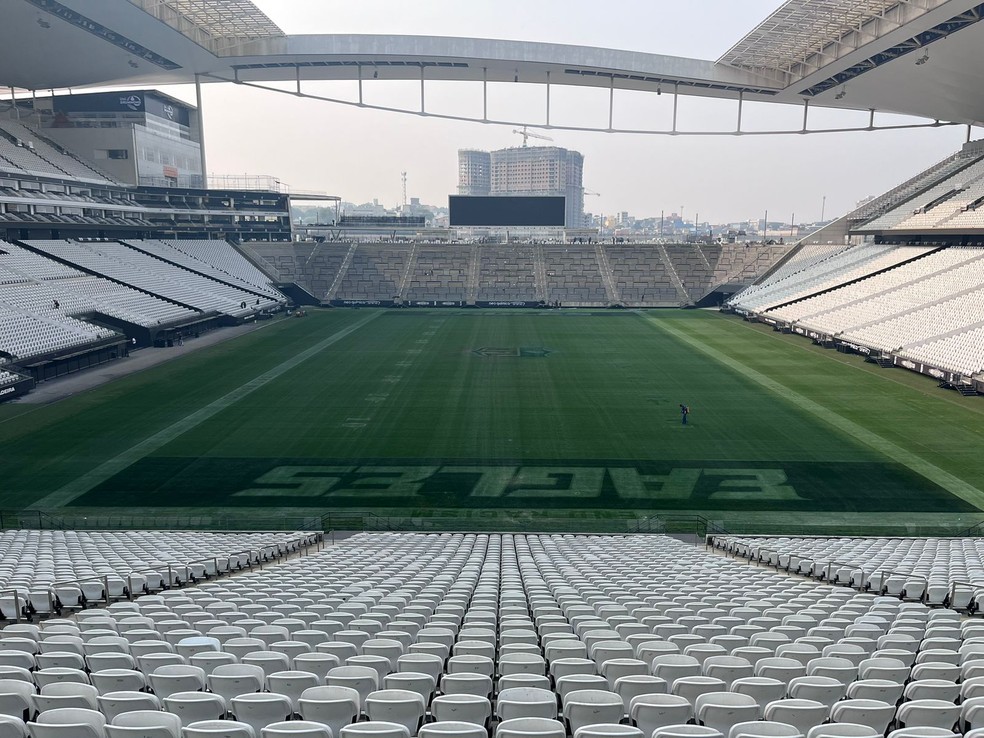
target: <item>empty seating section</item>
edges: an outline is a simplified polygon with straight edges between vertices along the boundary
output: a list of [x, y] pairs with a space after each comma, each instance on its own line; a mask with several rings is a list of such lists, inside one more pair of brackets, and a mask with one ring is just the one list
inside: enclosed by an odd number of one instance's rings
[[[749, 283], [772, 267], [792, 247], [751, 244], [665, 246], [671, 274], [658, 245], [562, 244], [473, 245], [425, 243], [395, 245], [336, 243], [247, 243], [240, 247], [266, 266], [284, 282], [295, 282], [320, 299], [357, 300], [392, 300], [398, 297], [409, 303], [451, 301], [545, 301], [571, 306], [608, 306], [612, 301], [605, 284], [612, 284], [615, 300], [630, 306], [679, 306], [683, 300], [675, 285], [677, 278], [683, 284], [690, 301], [697, 301], [724, 283]], [[598, 249], [603, 249], [603, 258], [599, 264]]]
[[[791, 247], [780, 245], [742, 244], [728, 244], [717, 246], [704, 246], [702, 249], [714, 271], [709, 283], [711, 287], [726, 283], [750, 283], [773, 267], [773, 265], [789, 253]], [[716, 255], [717, 259], [712, 258]]]
[[19, 375], [3, 369], [0, 369], [0, 388], [14, 384], [24, 378]]
[[[206, 262], [185, 253], [170, 243], [157, 240], [128, 240], [123, 243], [136, 249], [147, 252], [164, 260], [222, 283], [251, 293], [254, 299], [258, 296], [261, 300], [260, 307], [265, 308], [274, 307], [282, 297], [269, 285], [262, 287], [246, 282]], [[223, 244], [228, 253], [226, 258], [230, 261], [235, 258], [248, 264], [230, 245], [224, 242], [218, 242]]]
[[[905, 587], [886, 573], [868, 593], [759, 568], [665, 536], [357, 534], [317, 553], [228, 577], [148, 594], [62, 619], [7, 626], [0, 634], [0, 709], [14, 719], [35, 718], [32, 726], [59, 723], [98, 725], [97, 736], [142, 735], [181, 738], [215, 735], [267, 738], [280, 735], [493, 738], [640, 736], [765, 737], [883, 736], [903, 727], [920, 738], [980, 727], [984, 681], [982, 626], [953, 612], [878, 594], [884, 582], [907, 598]], [[940, 556], [981, 569], [977, 546], [962, 542], [868, 541], [804, 543], [833, 558], [870, 562], [876, 567], [920, 565], [938, 569]], [[798, 539], [722, 538], [717, 543], [738, 553], [758, 548], [807, 568], [822, 564], [805, 555], [775, 552]], [[146, 532], [127, 542], [135, 558], [156, 559], [156, 548]], [[81, 552], [109, 559], [120, 549], [108, 540], [78, 542]], [[111, 588], [122, 563], [112, 559], [105, 567]], [[73, 550], [57, 549], [53, 566]], [[124, 732], [125, 725], [149, 732]]]
[[[984, 371], [984, 326], [930, 340], [918, 345], [911, 346], [899, 352], [900, 356], [938, 367], [943, 367], [964, 375], [974, 375]], [[978, 294], [976, 299], [980, 300], [982, 296]]]
[[[68, 608], [116, 599], [173, 586], [238, 569], [258, 561], [269, 561], [313, 539], [310, 533], [232, 533], [129, 531], [97, 532], [4, 530], [0, 534], [0, 612], [5, 619], [13, 619], [17, 614], [12, 608], [14, 590], [20, 595], [19, 604], [43, 615], [51, 615], [53, 603]], [[2, 654], [16, 645], [0, 639], [0, 672], [3, 668]], [[42, 649], [42, 653], [51, 650], [75, 650], [71, 648]], [[10, 637], [12, 633], [5, 629], [3, 636]]]
[[468, 281], [473, 247], [465, 246], [434, 246], [422, 245], [416, 248], [416, 258], [413, 271], [410, 276], [404, 298], [409, 301], [463, 301], [467, 299]]
[[[914, 297], [921, 290], [915, 289], [922, 280], [938, 276], [984, 256], [984, 251], [977, 249], [950, 249], [937, 250], [894, 268], [845, 286], [786, 305], [771, 311], [770, 316], [785, 320], [801, 322], [805, 326], [835, 334], [861, 324], [889, 316], [892, 312], [893, 291], [898, 290], [897, 295], [906, 299]], [[925, 294], [931, 300], [943, 292], [949, 276], [939, 280], [939, 287], [932, 287]], [[920, 303], [907, 303], [905, 309], [910, 309]], [[904, 246], [900, 249], [919, 248]]]
[[271, 296], [279, 299], [283, 296], [273, 287], [269, 276], [254, 265], [227, 242], [216, 240], [171, 240], [162, 242], [202, 263], [203, 262], [233, 277], [246, 284], [259, 289]]
[[537, 289], [534, 266], [535, 256], [533, 249], [526, 247], [515, 247], [502, 245], [480, 246], [480, 250], [477, 301], [536, 301], [543, 298]]
[[[826, 259], [800, 261], [807, 266], [790, 274], [789, 263], [763, 281], [739, 293], [729, 303], [732, 307], [781, 321], [853, 344], [965, 376], [973, 376], [984, 369], [984, 249], [971, 247], [878, 246], [849, 247]], [[797, 300], [796, 295], [820, 290], [826, 285], [856, 277], [866, 271], [880, 273]]]
[[51, 283], [35, 283], [25, 280], [21, 282], [0, 284], [0, 351], [21, 360], [43, 355], [74, 350], [116, 335], [114, 331], [84, 322], [55, 309], [52, 302], [43, 294]]
[[697, 301], [707, 293], [708, 289], [707, 279], [710, 262], [700, 247], [693, 245], [666, 245], [665, 249], [684, 288], [691, 300]]
[[608, 299], [596, 251], [593, 246], [579, 245], [555, 246], [547, 245], [542, 247], [546, 277], [546, 300], [573, 306], [594, 306], [607, 304]]
[[361, 244], [354, 252], [348, 268], [341, 277], [338, 296], [355, 300], [392, 300], [399, 297], [403, 278], [409, 264], [410, 250], [407, 246], [389, 246], [370, 244]]
[[613, 245], [605, 247], [617, 296], [622, 303], [629, 307], [662, 306], [679, 306], [680, 296], [655, 246], [621, 246]]
[[[961, 207], [971, 202], [981, 194], [973, 195], [981, 187], [981, 179], [984, 175], [984, 161], [978, 152], [978, 160], [962, 169], [940, 180], [935, 184], [870, 221], [864, 225], [864, 230], [901, 230], [924, 229], [947, 225], [943, 222], [960, 211]], [[933, 206], [934, 200], [952, 194], [937, 205]]]
[[889, 268], [902, 261], [930, 251], [932, 247], [915, 247], [903, 249], [890, 245], [866, 245], [847, 248], [791, 274], [770, 278], [744, 291], [731, 300], [745, 309], [757, 312], [763, 312], [781, 305], [837, 286], [863, 277], [874, 272]]
[[113, 182], [108, 176], [96, 170], [87, 164], [51, 144], [43, 135], [19, 122], [0, 118], [0, 129], [10, 136], [23, 142], [26, 148], [28, 141], [33, 148], [32, 153], [54, 167], [59, 175], [67, 175], [74, 179], [99, 182], [108, 184]]
[[44, 176], [65, 177], [66, 173], [40, 156], [27, 146], [16, 143], [16, 138], [5, 132], [0, 132], [0, 170], [11, 172], [26, 172], [31, 174]]
[[212, 312], [234, 316], [244, 316], [264, 307], [263, 300], [252, 293], [217, 281], [137, 251], [118, 242], [28, 241], [28, 245], [87, 270], [125, 283], [139, 289], [205, 313]]
[[[719, 536], [714, 538], [714, 545], [730, 553], [762, 561], [797, 574], [825, 579], [830, 582], [936, 606], [947, 604], [951, 608], [979, 610], [984, 601], [984, 538], [857, 538]], [[968, 620], [963, 627], [969, 630], [980, 630], [980, 625]], [[960, 637], [972, 637], [969, 632]]]
[[956, 172], [981, 158], [984, 153], [975, 147], [969, 147], [950, 156], [884, 194], [868, 202], [848, 215], [850, 221], [861, 221], [873, 218], [887, 212], [926, 188], [949, 177]]

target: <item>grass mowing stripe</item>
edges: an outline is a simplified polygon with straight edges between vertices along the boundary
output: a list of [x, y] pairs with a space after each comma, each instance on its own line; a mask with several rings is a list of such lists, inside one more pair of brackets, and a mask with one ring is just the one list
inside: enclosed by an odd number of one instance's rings
[[766, 389], [787, 400], [799, 408], [917, 473], [984, 511], [984, 492], [944, 470], [872, 431], [846, 418], [737, 360], [715, 349], [685, 332], [671, 326], [665, 321], [659, 321], [639, 311], [642, 318], [655, 327], [694, 348]]
[[32, 504], [28, 509], [44, 509], [64, 506], [114, 476], [133, 463], [150, 454], [281, 376], [340, 340], [353, 333], [380, 315], [383, 311], [374, 311], [367, 316], [290, 358], [285, 361], [133, 446]]

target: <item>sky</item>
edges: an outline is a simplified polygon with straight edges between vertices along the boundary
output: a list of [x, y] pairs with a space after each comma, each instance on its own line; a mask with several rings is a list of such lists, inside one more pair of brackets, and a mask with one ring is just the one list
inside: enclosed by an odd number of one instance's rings
[[[584, 187], [600, 195], [585, 197], [585, 210], [608, 215], [625, 211], [638, 218], [678, 212], [717, 223], [761, 218], [767, 210], [770, 220], [811, 222], [844, 214], [865, 196], [880, 194], [958, 149], [967, 137], [965, 127], [920, 130], [776, 136], [669, 137], [626, 134], [545, 131], [555, 144], [584, 154]], [[444, 205], [457, 186], [457, 151], [461, 148], [498, 149], [522, 143], [511, 127], [451, 121], [356, 108], [232, 85], [205, 85], [203, 107], [208, 167], [211, 174], [258, 174], [275, 176], [295, 189], [325, 192], [359, 204], [375, 198], [390, 208], [402, 202], [401, 172], [407, 172], [407, 194], [429, 204]], [[779, 0], [589, 0], [437, 0], [357, 2], [333, 0], [254, 0], [286, 33], [350, 33], [460, 36], [587, 45], [714, 60], [780, 5]], [[551, 122], [607, 126], [608, 91], [553, 88]], [[520, 84], [489, 85], [490, 118], [543, 120], [544, 88]], [[669, 125], [671, 97], [619, 91], [615, 100], [615, 127]], [[705, 130], [734, 126], [736, 103], [683, 97], [680, 102], [679, 127]], [[427, 86], [428, 107], [439, 112], [480, 114], [480, 84], [434, 82]], [[797, 128], [803, 115], [800, 107], [746, 103], [743, 116], [746, 129]], [[419, 102], [418, 82], [366, 82], [366, 102], [414, 108]], [[811, 125], [866, 125], [866, 113], [813, 110]], [[305, 84], [314, 95], [354, 99], [355, 82]], [[168, 92], [193, 102], [193, 89], [167, 88]], [[883, 122], [899, 122], [898, 117], [884, 115]]]

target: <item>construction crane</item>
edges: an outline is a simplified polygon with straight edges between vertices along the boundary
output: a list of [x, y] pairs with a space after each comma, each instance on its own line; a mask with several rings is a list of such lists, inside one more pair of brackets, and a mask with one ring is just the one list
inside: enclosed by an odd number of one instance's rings
[[599, 193], [588, 190], [586, 188], [582, 188], [583, 194], [583, 195], [590, 196], [601, 196], [601, 194]]
[[513, 129], [512, 133], [520, 135], [523, 137], [523, 147], [527, 147], [528, 143], [527, 142], [528, 138], [534, 138], [549, 141], [553, 141], [553, 139], [545, 135], [528, 131], [528, 127], [524, 126], [521, 130], [517, 129]]

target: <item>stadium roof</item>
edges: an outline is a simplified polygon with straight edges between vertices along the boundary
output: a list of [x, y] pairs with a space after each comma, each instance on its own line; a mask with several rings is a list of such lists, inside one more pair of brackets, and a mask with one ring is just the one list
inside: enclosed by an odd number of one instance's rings
[[229, 53], [246, 42], [258, 39], [282, 37], [285, 33], [249, 0], [128, 0], [133, 4], [170, 26], [192, 40], [219, 55]]
[[984, 65], [984, 7], [982, 0], [789, 0], [717, 61], [570, 45], [446, 37], [370, 35], [287, 35], [249, 0], [7, 0], [0, 11], [0, 86], [37, 90], [114, 86], [151, 86], [201, 81], [267, 84], [287, 81], [300, 87], [309, 80], [382, 80], [512, 82], [622, 89], [803, 105], [898, 113], [969, 124], [984, 124], [984, 96], [980, 95], [980, 70]]
[[765, 74], [784, 84], [788, 84], [873, 41], [935, 8], [945, 4], [947, 0], [841, 0], [788, 0], [720, 58], [717, 62]]

